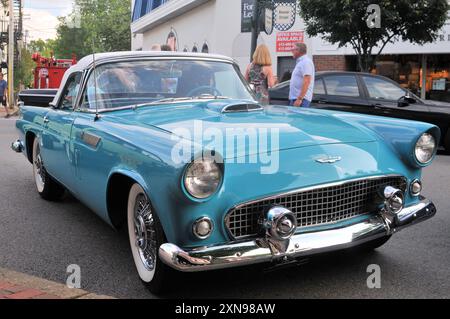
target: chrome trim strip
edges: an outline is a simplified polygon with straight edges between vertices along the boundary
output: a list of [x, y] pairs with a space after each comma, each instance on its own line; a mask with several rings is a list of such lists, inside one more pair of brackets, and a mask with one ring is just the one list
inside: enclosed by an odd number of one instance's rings
[[[385, 175], [378, 175], [342, 181], [316, 185], [303, 188], [301, 188], [267, 197], [264, 197], [239, 204], [229, 209], [225, 217], [225, 227], [230, 238], [235, 239], [229, 230], [228, 226], [230, 216], [234, 210], [242, 208], [244, 206], [249, 205], [263, 201], [269, 201], [275, 199], [279, 197], [287, 196], [301, 192], [305, 192], [312, 191], [318, 189], [338, 186], [342, 186], [348, 183], [350, 183], [367, 180], [373, 180], [385, 178], [394, 178], [398, 177], [403, 179], [406, 187], [405, 192], [408, 187], [407, 182], [407, 178], [399, 174], [387, 174]], [[240, 239], [249, 238], [255, 236], [242, 236], [244, 237], [239, 237]], [[318, 226], [323, 226], [331, 224], [337, 224], [332, 222], [332, 223], [321, 224]], [[302, 228], [299, 226], [298, 230]]]
[[399, 224], [391, 226], [386, 224], [380, 213], [359, 223], [343, 228], [294, 235], [291, 239], [282, 242], [263, 238], [246, 241], [233, 242], [223, 245], [205, 247], [189, 250], [184, 250], [174, 244], [168, 243], [162, 245], [159, 250], [159, 256], [165, 264], [179, 271], [186, 272], [197, 272], [249, 265], [257, 263], [290, 261], [296, 258], [353, 247], [383, 237], [391, 235], [407, 227], [433, 217], [437, 209], [431, 201], [424, 199], [420, 203], [406, 208], [398, 216]]
[[101, 138], [93, 134], [86, 132], [81, 132], [81, 138], [83, 142], [90, 146], [96, 149], [101, 140]]

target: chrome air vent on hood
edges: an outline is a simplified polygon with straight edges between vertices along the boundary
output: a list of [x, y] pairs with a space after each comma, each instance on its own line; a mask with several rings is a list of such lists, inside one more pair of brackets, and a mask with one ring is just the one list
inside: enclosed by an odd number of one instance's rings
[[222, 113], [234, 113], [247, 112], [262, 111], [263, 109], [264, 108], [260, 105], [255, 103], [244, 103], [240, 102], [238, 103], [230, 104], [226, 106], [222, 109]]

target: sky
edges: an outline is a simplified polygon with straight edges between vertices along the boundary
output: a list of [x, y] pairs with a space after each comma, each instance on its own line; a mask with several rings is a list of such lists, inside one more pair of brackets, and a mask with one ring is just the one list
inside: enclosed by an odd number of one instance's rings
[[42, 39], [52, 39], [56, 37], [56, 28], [58, 24], [57, 16], [65, 16], [72, 11], [73, 0], [23, 0], [24, 12], [24, 30], [28, 30], [29, 34], [27, 41]]

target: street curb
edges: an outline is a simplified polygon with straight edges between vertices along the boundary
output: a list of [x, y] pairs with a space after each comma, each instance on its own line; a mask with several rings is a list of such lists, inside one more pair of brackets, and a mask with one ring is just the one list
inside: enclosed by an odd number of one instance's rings
[[6, 282], [15, 285], [25, 287], [29, 289], [35, 289], [41, 291], [47, 295], [55, 296], [64, 299], [117, 299], [110, 296], [94, 294], [84, 290], [80, 289], [70, 289], [65, 285], [36, 277], [2, 268], [0, 268], [0, 282]]

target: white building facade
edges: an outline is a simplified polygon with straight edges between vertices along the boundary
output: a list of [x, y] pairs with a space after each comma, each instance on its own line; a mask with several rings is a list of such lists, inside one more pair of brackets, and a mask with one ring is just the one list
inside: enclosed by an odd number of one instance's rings
[[[132, 50], [150, 50], [153, 44], [169, 44], [178, 51], [219, 53], [234, 58], [243, 70], [250, 61], [251, 32], [246, 24], [252, 12], [252, 0], [133, 0]], [[427, 98], [450, 101], [450, 19], [441, 31], [437, 41], [423, 46], [402, 42], [387, 45], [375, 72], [389, 77]], [[261, 32], [258, 43], [265, 43], [270, 49], [273, 61], [273, 67], [280, 80], [293, 68], [294, 63], [288, 48], [293, 42], [300, 41], [306, 43], [319, 71], [332, 70], [347, 70], [351, 71], [356, 69], [356, 59], [354, 51], [349, 47], [340, 49], [318, 38], [309, 37], [304, 31], [306, 27], [297, 12], [289, 16], [289, 8], [296, 5], [296, 0], [285, 0], [275, 10], [273, 22], [275, 27], [270, 35]]]

